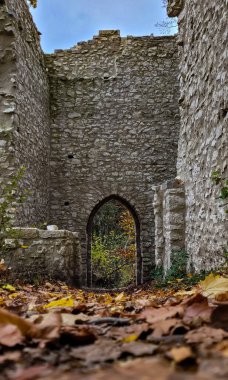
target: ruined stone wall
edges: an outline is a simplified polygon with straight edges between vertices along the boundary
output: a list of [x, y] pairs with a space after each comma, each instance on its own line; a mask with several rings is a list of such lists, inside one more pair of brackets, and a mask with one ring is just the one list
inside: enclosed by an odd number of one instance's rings
[[140, 221], [141, 237], [141, 250], [143, 265], [143, 279], [148, 278], [154, 259], [153, 186], [175, 176], [176, 172], [176, 157], [179, 128], [177, 50], [175, 37], [134, 37], [120, 38], [118, 31], [103, 31], [93, 40], [79, 44], [71, 49], [46, 56], [46, 63], [49, 71], [51, 95], [51, 200], [51, 222], [62, 228], [79, 231], [82, 243], [83, 266], [85, 282], [87, 261], [86, 246], [86, 230], [89, 217], [95, 206], [105, 198], [114, 195], [121, 197], [134, 208]]
[[23, 182], [23, 188], [29, 188], [30, 195], [18, 214], [17, 225], [30, 225], [44, 222], [48, 217], [49, 145], [49, 94], [48, 83], [43, 56], [40, 46], [39, 33], [34, 24], [26, 2], [13, 0], [0, 0], [0, 7], [1, 16], [0, 23], [1, 50], [0, 55], [1, 109], [1, 125], [0, 133], [4, 133], [7, 144], [3, 143], [4, 155], [1, 161], [1, 175], [6, 178], [19, 167], [23, 165], [27, 168]]
[[12, 112], [15, 108], [15, 99], [14, 101], [15, 91], [14, 78], [16, 70], [15, 55], [14, 50], [12, 45], [14, 41], [14, 36], [11, 19], [8, 11], [6, 7], [5, 1], [1, 0], [0, 3], [0, 190], [3, 181], [9, 176], [12, 170], [14, 170], [14, 156], [12, 150], [13, 126], [14, 118]]
[[217, 199], [220, 192], [220, 186], [213, 186], [211, 179], [211, 172], [219, 170], [224, 178], [228, 179], [228, 138], [227, 115], [228, 106], [227, 99], [227, 45], [228, 37], [227, 26], [228, 12], [227, 1], [210, 0], [206, 1], [190, 0], [169, 0], [169, 16], [179, 16], [179, 31], [178, 44], [180, 48], [180, 79], [181, 93], [180, 97], [181, 115], [181, 124], [178, 160], [178, 175], [185, 182], [186, 200], [186, 249], [191, 256], [195, 267], [199, 269], [208, 269], [221, 263], [224, 253], [227, 249], [228, 243], [228, 221], [221, 200]]
[[160, 267], [162, 266], [165, 274], [170, 267], [172, 262], [172, 253], [182, 253], [185, 249], [185, 219], [186, 209], [185, 190], [182, 182], [176, 179], [174, 180], [166, 181], [161, 185], [155, 186], [154, 206], [155, 220], [155, 255], [156, 265]]
[[15, 238], [6, 239], [5, 242], [7, 250], [1, 254], [1, 257], [10, 268], [9, 276], [14, 279], [16, 278], [28, 281], [41, 281], [54, 279], [64, 281], [76, 285], [80, 285], [81, 279], [81, 255], [79, 238], [77, 233], [64, 230], [49, 231], [45, 230], [41, 230], [34, 228], [14, 228], [11, 232]]

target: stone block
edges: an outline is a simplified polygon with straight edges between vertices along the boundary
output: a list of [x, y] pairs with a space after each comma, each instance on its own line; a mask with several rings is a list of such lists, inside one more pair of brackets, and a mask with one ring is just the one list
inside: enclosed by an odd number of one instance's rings
[[36, 228], [29, 228], [25, 227], [25, 228], [20, 227], [18, 228], [16, 227], [12, 229], [13, 234], [15, 234], [15, 238], [28, 239], [34, 239], [38, 238], [39, 234], [39, 230]]

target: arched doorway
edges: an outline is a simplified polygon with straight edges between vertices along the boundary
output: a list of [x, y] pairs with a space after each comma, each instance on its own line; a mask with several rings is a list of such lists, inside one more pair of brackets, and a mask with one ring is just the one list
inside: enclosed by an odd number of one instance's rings
[[111, 195], [100, 202], [96, 205], [90, 215], [87, 226], [87, 287], [112, 288], [116, 288], [127, 286], [133, 283], [140, 284], [142, 275], [142, 263], [140, 241], [140, 224], [138, 216], [134, 208], [126, 200], [119, 196], [115, 195]]

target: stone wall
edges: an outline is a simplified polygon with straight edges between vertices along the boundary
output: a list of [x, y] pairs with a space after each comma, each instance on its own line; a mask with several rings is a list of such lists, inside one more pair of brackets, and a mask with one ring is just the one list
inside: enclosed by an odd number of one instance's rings
[[131, 37], [121, 38], [118, 31], [102, 31], [93, 40], [81, 43], [71, 49], [46, 56], [46, 63], [49, 71], [51, 95], [51, 200], [51, 223], [73, 231], [79, 231], [82, 241], [83, 268], [85, 281], [87, 261], [86, 230], [89, 217], [95, 206], [108, 197], [115, 195], [124, 199], [135, 211], [140, 222], [142, 264], [144, 281], [150, 274], [151, 268], [155, 261], [154, 256], [153, 186], [176, 175], [176, 158], [179, 123], [177, 67], [178, 63], [176, 41], [175, 37]]
[[185, 216], [186, 211], [185, 200], [185, 190], [182, 182], [178, 180], [171, 180], [155, 187], [154, 207], [155, 217], [155, 253], [156, 265], [164, 267], [164, 274], [170, 268], [172, 259], [172, 253], [181, 252], [185, 250]]
[[1, 258], [4, 258], [5, 262], [10, 268], [10, 277], [30, 281], [43, 281], [46, 279], [62, 280], [75, 285], [80, 285], [81, 279], [81, 256], [79, 239], [77, 233], [61, 230], [53, 231], [39, 230], [35, 228], [15, 228], [13, 231], [14, 238], [5, 240], [8, 251], [1, 254]]
[[14, 41], [14, 34], [10, 15], [3, 0], [0, 0], [0, 190], [3, 181], [7, 178], [14, 169], [14, 158], [12, 146], [13, 131], [14, 129], [13, 123], [14, 119], [12, 114], [15, 108], [15, 90], [14, 79], [16, 70], [15, 55], [12, 45]]
[[40, 47], [40, 37], [25, 1], [0, 0], [0, 37], [1, 41], [0, 62], [0, 112], [1, 116], [0, 125], [0, 148], [2, 155], [0, 162], [1, 177], [6, 179], [22, 165], [26, 167], [26, 171], [22, 187], [29, 189], [30, 195], [18, 214], [17, 225], [31, 225], [46, 221], [48, 217], [49, 165], [49, 153], [50, 149], [49, 138], [49, 95], [48, 82], [44, 62], [43, 54]]
[[218, 170], [224, 178], [228, 179], [228, 139], [227, 116], [228, 105], [227, 100], [227, 45], [228, 37], [227, 26], [228, 12], [227, 1], [210, 0], [206, 1], [190, 0], [181, 1], [177, 0], [169, 0], [169, 16], [178, 16], [179, 28], [178, 40], [180, 60], [180, 79], [181, 93], [179, 102], [181, 109], [181, 126], [179, 143], [178, 166], [178, 175], [185, 184], [186, 198], [186, 250], [190, 255], [196, 269], [208, 269], [221, 263], [228, 244], [228, 223], [222, 201], [218, 199], [220, 191], [220, 185], [216, 186], [212, 184], [211, 177], [212, 172]]

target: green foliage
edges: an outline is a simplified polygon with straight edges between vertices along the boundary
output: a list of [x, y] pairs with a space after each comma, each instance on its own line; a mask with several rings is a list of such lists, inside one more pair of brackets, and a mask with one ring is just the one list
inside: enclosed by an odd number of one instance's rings
[[135, 233], [135, 226], [133, 217], [127, 209], [118, 200], [110, 200], [99, 209], [93, 220], [93, 236], [91, 249], [92, 267], [92, 282], [93, 286], [101, 288], [120, 288], [130, 285], [134, 279], [135, 275], [135, 268], [134, 268], [136, 252]]
[[[223, 201], [227, 201], [228, 199], [228, 179], [223, 178], [220, 172], [218, 171], [213, 171], [211, 177], [212, 180], [215, 185], [220, 185], [220, 192], [219, 199], [221, 199]], [[224, 206], [228, 204], [228, 203], [226, 203], [222, 205]], [[228, 213], [228, 210], [224, 211], [227, 213]]]
[[101, 237], [94, 235], [92, 245], [92, 263], [93, 283], [95, 286], [107, 288], [120, 288], [129, 285], [134, 277], [134, 258], [121, 255], [117, 248], [119, 240], [119, 236], [115, 236], [113, 233], [109, 236], [106, 236], [105, 239], [109, 245], [109, 249]]
[[8, 183], [1, 188], [0, 211], [0, 251], [4, 250], [4, 239], [7, 237], [15, 237], [13, 233], [12, 228], [13, 221], [15, 209], [14, 204], [20, 204], [24, 202], [26, 198], [26, 194], [20, 195], [16, 195], [16, 191], [18, 190], [19, 184], [23, 177], [26, 168], [22, 166], [18, 171], [16, 175], [14, 175]]
[[205, 278], [206, 272], [196, 273], [188, 273], [187, 268], [188, 254], [184, 251], [178, 251], [172, 253], [171, 258], [171, 266], [168, 270], [165, 276], [164, 275], [163, 267], [157, 267], [153, 270], [152, 274], [152, 278], [153, 278], [155, 282], [155, 286], [159, 288], [165, 288], [170, 287], [176, 289], [180, 287], [185, 287], [192, 286], [196, 284]]

